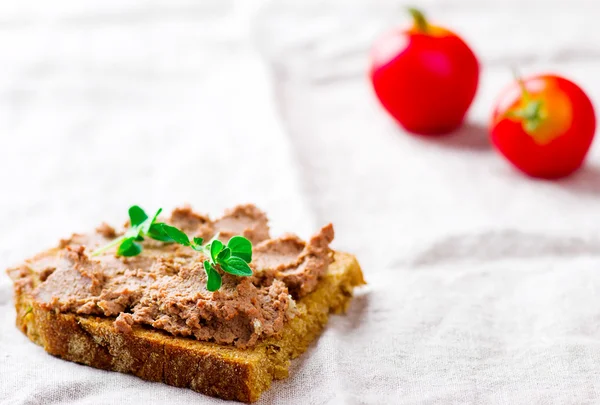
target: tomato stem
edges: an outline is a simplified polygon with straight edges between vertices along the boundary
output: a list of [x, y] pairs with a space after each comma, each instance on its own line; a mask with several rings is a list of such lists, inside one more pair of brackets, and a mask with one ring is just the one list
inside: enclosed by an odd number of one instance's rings
[[427, 33], [428, 31], [428, 24], [426, 19], [424, 15], [421, 11], [416, 8], [410, 6], [407, 10], [411, 15], [413, 19], [415, 27], [416, 27], [419, 32]]
[[507, 116], [511, 118], [518, 118], [522, 120], [524, 129], [529, 133], [535, 132], [544, 120], [543, 108], [543, 104], [542, 100], [534, 100], [527, 89], [523, 80], [515, 68], [512, 69], [514, 78], [517, 82], [521, 90], [523, 101], [522, 106], [513, 110], [508, 112]]
[[514, 80], [518, 83], [518, 84], [521, 90], [523, 97], [524, 100], [529, 101], [530, 99], [530, 95], [525, 85], [521, 75], [519, 73], [515, 67], [511, 68]]

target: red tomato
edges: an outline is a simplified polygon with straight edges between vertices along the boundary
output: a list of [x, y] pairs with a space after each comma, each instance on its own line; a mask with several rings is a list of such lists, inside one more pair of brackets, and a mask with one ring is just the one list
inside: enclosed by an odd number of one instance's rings
[[479, 65], [475, 55], [462, 39], [447, 29], [429, 24], [418, 10], [409, 9], [414, 19], [414, 24], [410, 29], [391, 32], [376, 42], [372, 50], [370, 76], [375, 92], [384, 108], [408, 131], [420, 134], [442, 134], [450, 132], [460, 126], [476, 92], [479, 75]]
[[594, 138], [596, 123], [593, 105], [581, 88], [567, 79], [554, 75], [541, 75], [518, 81], [504, 91], [494, 109], [490, 126], [491, 138], [494, 145], [513, 165], [530, 176], [549, 179], [564, 177], [572, 173], [581, 166]]

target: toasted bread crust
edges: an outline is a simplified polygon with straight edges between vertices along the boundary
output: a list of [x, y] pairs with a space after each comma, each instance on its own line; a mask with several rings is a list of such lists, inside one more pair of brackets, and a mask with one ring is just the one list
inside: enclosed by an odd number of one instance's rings
[[365, 284], [359, 264], [352, 255], [337, 252], [331, 265], [315, 291], [297, 302], [298, 313], [285, 327], [280, 336], [266, 339], [251, 348], [242, 350], [238, 348], [173, 336], [157, 330], [135, 325], [131, 334], [123, 334], [116, 331], [113, 324], [114, 319], [52, 312], [43, 309], [36, 305], [29, 295], [15, 288], [15, 302], [18, 328], [34, 342], [42, 346], [49, 353], [67, 360], [88, 365], [96, 368], [133, 374], [145, 380], [163, 382], [170, 385], [189, 388], [207, 395], [245, 402], [254, 402], [270, 385], [273, 379], [287, 378], [290, 360], [302, 354], [320, 333], [327, 322], [329, 313], [343, 313], [351, 300], [353, 287]]

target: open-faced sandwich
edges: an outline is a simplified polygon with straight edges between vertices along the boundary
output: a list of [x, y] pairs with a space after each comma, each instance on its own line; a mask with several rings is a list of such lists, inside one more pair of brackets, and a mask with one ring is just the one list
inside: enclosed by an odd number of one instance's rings
[[101, 369], [130, 373], [144, 379], [192, 389], [211, 396], [248, 402], [256, 401], [273, 380], [287, 377], [290, 360], [302, 354], [325, 326], [329, 314], [346, 311], [354, 287], [364, 284], [362, 272], [355, 258], [350, 254], [332, 251], [329, 246], [334, 236], [332, 224], [324, 227], [306, 242], [291, 234], [271, 239], [266, 215], [253, 205], [236, 206], [216, 221], [194, 212], [188, 207], [175, 209], [168, 218], [160, 218], [160, 210], [150, 217], [138, 206], [130, 207], [128, 223], [121, 232], [104, 223], [90, 234], [76, 234], [8, 271], [14, 283], [17, 326], [33, 341], [55, 356]]

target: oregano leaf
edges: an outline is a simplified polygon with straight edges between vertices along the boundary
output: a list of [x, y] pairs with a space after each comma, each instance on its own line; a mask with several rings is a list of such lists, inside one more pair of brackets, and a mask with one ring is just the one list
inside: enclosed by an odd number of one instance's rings
[[141, 253], [142, 249], [141, 245], [135, 242], [135, 237], [131, 237], [124, 240], [119, 246], [117, 251], [117, 255], [122, 256], [128, 257], [135, 256]]
[[216, 291], [221, 287], [222, 281], [221, 276], [208, 260], [204, 261], [204, 266], [207, 276], [207, 290], [212, 292]]
[[248, 264], [243, 260], [237, 257], [232, 257], [225, 263], [221, 264], [221, 268], [226, 272], [233, 275], [240, 276], [250, 276], [253, 274], [251, 269]]
[[147, 234], [150, 238], [160, 241], [165, 242], [174, 242], [174, 240], [169, 236], [167, 234], [164, 230], [163, 226], [166, 224], [162, 223], [155, 223], [150, 226], [150, 227]]
[[229, 247], [225, 247], [217, 256], [216, 260], [215, 261], [220, 264], [226, 262], [231, 256], [231, 250]]
[[219, 240], [217, 239], [213, 241], [212, 242], [210, 246], [210, 253], [212, 260], [213, 263], [217, 263], [217, 258], [218, 254], [222, 251], [223, 247], [223, 243]]
[[140, 207], [136, 205], [134, 205], [129, 208], [128, 214], [129, 212], [130, 223], [132, 228], [138, 226], [148, 219], [148, 217], [144, 210]]
[[166, 224], [163, 224], [162, 228], [166, 235], [167, 235], [175, 242], [186, 246], [190, 246], [190, 242], [188, 236], [183, 232], [177, 228]]
[[246, 238], [242, 236], [234, 236], [228, 241], [227, 246], [231, 251], [231, 255], [239, 258], [243, 260], [247, 263], [250, 263], [252, 260], [252, 243]]

